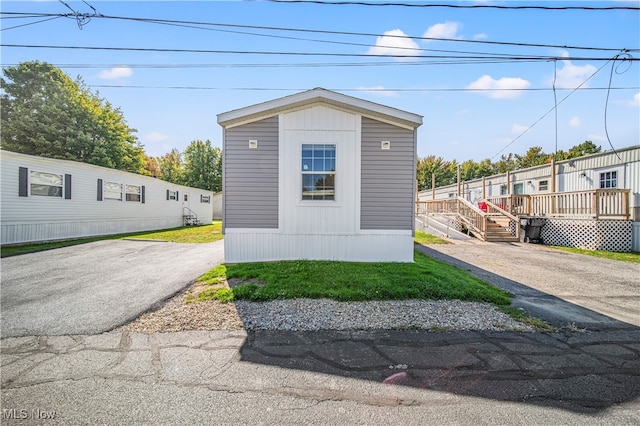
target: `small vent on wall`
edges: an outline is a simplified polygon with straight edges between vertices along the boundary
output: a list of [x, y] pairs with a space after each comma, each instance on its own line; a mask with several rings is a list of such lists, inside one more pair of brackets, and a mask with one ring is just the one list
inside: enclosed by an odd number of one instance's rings
[[390, 148], [390, 141], [381, 141], [381, 149], [384, 150], [389, 150]]
[[249, 147], [250, 149], [254, 149], [257, 148], [258, 145], [258, 141], [256, 140], [249, 140]]

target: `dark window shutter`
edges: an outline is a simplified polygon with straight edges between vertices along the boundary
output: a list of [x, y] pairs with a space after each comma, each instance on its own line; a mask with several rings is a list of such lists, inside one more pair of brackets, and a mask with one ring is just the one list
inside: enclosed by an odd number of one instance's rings
[[179, 191], [176, 191], [176, 201], [179, 201]]
[[103, 199], [103, 183], [102, 179], [98, 179], [97, 182], [97, 201], [102, 201]]
[[28, 196], [28, 169], [24, 167], [19, 167], [19, 196], [24, 197]]
[[145, 203], [145, 186], [143, 186], [145, 185], [141, 186], [141, 203]]
[[65, 174], [64, 177], [64, 186], [65, 184], [64, 192], [65, 190], [64, 197], [66, 199], [71, 199], [72, 187], [71, 179], [71, 175], [69, 174]]
[[170, 199], [169, 194], [170, 194], [170, 190], [167, 189], [166, 192], [166, 200], [169, 200]]

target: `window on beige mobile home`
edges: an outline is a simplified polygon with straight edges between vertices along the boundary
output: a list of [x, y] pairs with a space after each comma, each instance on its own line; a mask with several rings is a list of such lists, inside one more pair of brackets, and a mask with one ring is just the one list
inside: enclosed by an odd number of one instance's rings
[[108, 199], [122, 201], [122, 186], [120, 183], [112, 182], [105, 182], [103, 186], [104, 196], [104, 200]]
[[541, 191], [547, 191], [548, 189], [548, 180], [541, 180], [543, 181], [539, 181], [539, 186], [538, 190]]
[[125, 185], [125, 196], [126, 201], [133, 201], [140, 202], [141, 200], [141, 187], [136, 185], [127, 185], [129, 184]]
[[507, 185], [501, 185], [500, 188], [500, 195], [507, 195]]
[[167, 193], [167, 200], [177, 200], [177, 192], [175, 191], [168, 190]]
[[210, 196], [207, 196], [201, 195], [201, 203], [210, 203]]
[[326, 144], [302, 144], [302, 200], [335, 200], [335, 182], [336, 160], [336, 145]]
[[62, 175], [55, 174], [35, 171], [31, 170], [30, 173], [30, 189], [31, 195], [45, 196], [62, 197], [63, 181]]
[[600, 173], [600, 183], [599, 187], [602, 189], [613, 188], [617, 188], [617, 171], [612, 171], [610, 172], [606, 172]]

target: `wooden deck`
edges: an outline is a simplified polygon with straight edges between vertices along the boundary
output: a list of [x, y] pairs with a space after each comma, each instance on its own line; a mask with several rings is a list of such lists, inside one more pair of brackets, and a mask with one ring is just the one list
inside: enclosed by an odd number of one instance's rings
[[520, 217], [527, 217], [593, 219], [619, 219], [628, 220], [630, 216], [629, 200], [630, 189], [599, 189], [598, 190], [527, 195], [507, 195], [487, 198], [476, 205], [460, 197], [416, 202], [416, 215], [456, 214], [469, 232], [481, 240], [495, 242], [520, 240]]

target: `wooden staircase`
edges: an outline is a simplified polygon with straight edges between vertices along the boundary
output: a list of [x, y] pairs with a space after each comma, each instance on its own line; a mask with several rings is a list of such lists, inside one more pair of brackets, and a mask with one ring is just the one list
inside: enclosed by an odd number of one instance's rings
[[416, 215], [432, 215], [443, 214], [456, 215], [467, 229], [469, 234], [473, 234], [476, 238], [490, 242], [518, 242], [520, 238], [520, 226], [518, 217], [505, 210], [501, 207], [487, 200], [483, 200], [485, 205], [482, 210], [479, 207], [460, 197], [456, 197], [442, 200], [420, 201], [416, 202]]
[[508, 230], [510, 221], [509, 218], [502, 216], [498, 217], [494, 216], [487, 218], [484, 240], [490, 242], [517, 242], [520, 240]]

